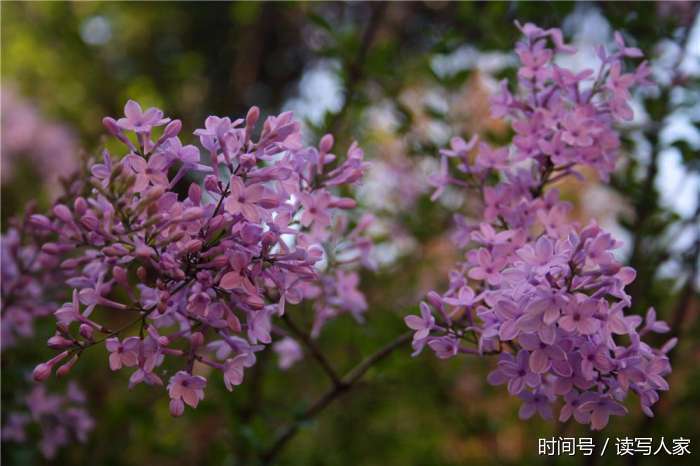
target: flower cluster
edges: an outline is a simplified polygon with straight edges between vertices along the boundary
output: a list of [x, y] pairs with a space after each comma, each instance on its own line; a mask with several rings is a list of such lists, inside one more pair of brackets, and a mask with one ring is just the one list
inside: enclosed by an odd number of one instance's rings
[[25, 442], [29, 439], [29, 426], [37, 424], [42, 435], [38, 446], [45, 457], [51, 459], [56, 455], [58, 449], [66, 445], [74, 439], [80, 442], [85, 442], [88, 434], [94, 427], [94, 421], [83, 407], [85, 403], [85, 394], [72, 382], [68, 387], [65, 395], [49, 394], [43, 385], [36, 385], [24, 399], [29, 413], [18, 411], [13, 411], [8, 414], [6, 423], [2, 429], [2, 441]]
[[30, 164], [35, 167], [41, 167], [41, 170], [36, 170], [31, 174], [46, 181], [46, 186], [50, 189], [58, 185], [58, 179], [69, 175], [79, 166], [79, 146], [74, 133], [66, 126], [48, 121], [44, 117], [36, 108], [21, 97], [13, 86], [3, 85], [1, 91], [3, 111], [0, 120], [3, 135], [0, 148], [3, 169], [1, 175], [3, 184], [16, 178], [16, 172]]
[[[350, 218], [355, 200], [338, 195], [361, 178], [366, 167], [361, 149], [354, 143], [341, 161], [332, 152], [334, 137], [325, 135], [317, 148], [302, 145], [299, 124], [289, 112], [266, 118], [261, 130], [256, 130], [260, 112], [254, 106], [243, 120], [210, 116], [195, 133], [205, 151], [180, 141], [181, 121], [168, 119], [155, 107], [144, 111], [135, 101], [127, 102], [123, 119], [104, 118], [106, 129], [127, 148], [123, 156], [115, 157], [105, 150], [101, 163], [92, 164], [89, 185], [70, 202], [55, 203], [49, 215], [31, 215], [32, 226], [52, 236], [42, 247], [42, 253], [61, 258], [60, 266], [73, 290], [73, 299], [56, 310], [57, 332], [48, 343], [60, 353], [35, 368], [34, 378], [44, 381], [55, 368], [58, 375], [67, 374], [87, 347], [104, 342], [112, 370], [131, 368], [130, 387], [142, 383], [161, 386], [168, 370], [165, 361], [180, 361], [167, 383], [172, 415], [181, 415], [185, 405], [195, 407], [204, 396], [207, 380], [198, 369], [203, 365], [219, 371], [228, 390], [242, 383], [245, 369], [256, 363], [255, 353], [272, 343], [275, 332], [288, 338], [274, 323], [274, 317], [284, 315], [286, 307], [308, 299], [314, 301], [316, 334], [326, 320], [345, 312], [359, 318], [368, 306], [358, 288], [357, 265], [368, 263], [371, 242], [365, 235], [370, 218]], [[297, 346], [285, 339], [277, 348], [287, 355], [281, 365], [287, 367], [300, 356]]]
[[53, 301], [56, 293], [50, 293], [53, 284], [59, 283], [62, 278], [58, 266], [60, 261], [54, 256], [44, 253], [41, 249], [41, 234], [27, 221], [17, 221], [13, 219], [13, 225], [0, 238], [1, 258], [0, 304], [1, 322], [0, 347], [4, 350], [15, 345], [18, 339], [34, 336], [34, 325], [37, 318], [50, 315], [58, 305]]
[[575, 171], [578, 166], [594, 167], [603, 178], [612, 170], [620, 142], [612, 123], [631, 118], [630, 87], [645, 82], [649, 71], [644, 62], [631, 73], [623, 73], [625, 57], [641, 57], [639, 49], [627, 47], [618, 33], [614, 54], [599, 47], [600, 69], [575, 73], [554, 64], [555, 53], [575, 53], [575, 49], [563, 42], [561, 31], [528, 24], [520, 27], [524, 37], [516, 49], [521, 65], [518, 71], [520, 95], [512, 95], [505, 81], [491, 103], [495, 117], [508, 117], [515, 134], [511, 146], [495, 148], [475, 137], [469, 142], [455, 137], [449, 149], [442, 151], [442, 171], [432, 179], [438, 197], [448, 185], [472, 188], [483, 194], [482, 221], [472, 223], [461, 216], [455, 237], [457, 244], [468, 249], [465, 260], [450, 275], [449, 288], [443, 295], [432, 291], [421, 305], [421, 316], [408, 316], [405, 323], [415, 331], [413, 345], [416, 355], [427, 345], [440, 358], [450, 358], [460, 353], [479, 354], [500, 353], [497, 369], [488, 376], [491, 384], [507, 384], [509, 393], [523, 400], [520, 416], [527, 419], [536, 412], [549, 419], [557, 399], [564, 400], [558, 416], [563, 422], [571, 417], [593, 429], [603, 429], [611, 416], [627, 413], [623, 402], [631, 391], [639, 396], [643, 411], [650, 416], [659, 391], [669, 389], [665, 377], [671, 370], [666, 354], [675, 343], [675, 338], [657, 350], [640, 340], [647, 332], [668, 332], [668, 325], [656, 320], [654, 309], [649, 310], [645, 319], [623, 313], [632, 303], [624, 287], [635, 279], [635, 270], [622, 266], [611, 252], [621, 244], [593, 222], [583, 227], [569, 218], [570, 205], [560, 200], [557, 190], [544, 188]]

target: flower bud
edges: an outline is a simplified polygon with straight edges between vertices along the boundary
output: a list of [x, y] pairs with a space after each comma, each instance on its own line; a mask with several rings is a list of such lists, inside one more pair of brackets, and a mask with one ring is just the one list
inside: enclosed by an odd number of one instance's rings
[[86, 201], [83, 197], [77, 197], [74, 202], [74, 210], [78, 215], [82, 215], [87, 211], [88, 205]]
[[78, 360], [78, 356], [76, 353], [69, 361], [57, 369], [56, 374], [56, 376], [60, 378], [66, 375], [67, 375], [77, 362]]
[[63, 269], [73, 269], [79, 266], [81, 262], [80, 260], [76, 258], [77, 259], [68, 259], [64, 261], [59, 266]]
[[87, 324], [84, 323], [80, 325], [79, 330], [80, 335], [84, 337], [87, 340], [92, 341], [93, 337], [93, 333], [94, 331], [93, 327]]
[[74, 342], [60, 335], [55, 335], [47, 340], [47, 344], [49, 348], [58, 350], [62, 350], [72, 346]]
[[41, 382], [47, 379], [51, 374], [52, 370], [52, 366], [46, 363], [42, 363], [37, 365], [33, 371], [32, 375], [34, 380], [38, 382]]
[[184, 412], [184, 404], [182, 400], [178, 399], [172, 399], [169, 404], [169, 409], [172, 416], [177, 417], [181, 416]]
[[231, 312], [228, 314], [226, 319], [228, 327], [234, 332], [236, 333], [240, 333], [241, 331], [241, 325], [240, 321], [236, 315]]
[[204, 183], [205, 189], [211, 192], [217, 193], [221, 193], [220, 187], [219, 186], [218, 179], [213, 175], [208, 175], [205, 179]]
[[52, 225], [48, 217], [40, 214], [31, 215], [29, 220], [32, 225], [44, 229], [51, 229]]
[[116, 281], [122, 284], [127, 284], [128, 282], [128, 277], [127, 273], [125, 269], [119, 266], [114, 266], [112, 269], [112, 274]]
[[350, 198], [336, 198], [331, 201], [330, 206], [342, 209], [352, 209], [356, 207], [358, 203], [354, 199]]
[[260, 109], [256, 106], [252, 106], [249, 110], [246, 116], [246, 130], [250, 130], [254, 127], [258, 120], [260, 115]]
[[124, 246], [120, 244], [116, 244], [114, 245], [108, 246], [102, 249], [102, 253], [106, 256], [111, 257], [120, 257], [128, 254], [128, 250]]
[[326, 153], [330, 152], [334, 144], [334, 138], [332, 134], [325, 134], [321, 139], [319, 144], [319, 148], [320, 152], [325, 153]]
[[250, 168], [256, 165], [257, 161], [255, 154], [251, 153], [244, 153], [239, 157], [239, 161], [242, 167]]
[[41, 248], [42, 252], [52, 255], [57, 255], [61, 253], [61, 248], [55, 243], [45, 243]]
[[91, 213], [87, 213], [81, 217], [80, 222], [82, 226], [89, 230], [99, 230], [99, 220]]
[[73, 221], [73, 214], [70, 209], [62, 204], [56, 204], [53, 208], [53, 213], [59, 218], [65, 222], [69, 223]]
[[193, 348], [197, 348], [203, 345], [204, 341], [204, 335], [200, 332], [195, 332], [191, 335], [190, 340], [191, 344]]
[[183, 251], [187, 253], [192, 253], [196, 252], [200, 250], [202, 246], [202, 240], [198, 239], [192, 239], [185, 243], [185, 244], [183, 248]]
[[115, 119], [110, 117], [104, 117], [102, 120], [103, 125], [107, 130], [112, 135], [116, 136], [121, 134], [121, 130], [118, 125]]
[[177, 119], [170, 122], [166, 127], [160, 139], [168, 139], [177, 136], [181, 130], [182, 126], [181, 120]]
[[189, 188], [188, 191], [188, 196], [191, 201], [195, 204], [199, 204], [201, 201], [201, 190], [200, 186], [196, 183], [191, 183]]
[[428, 301], [431, 305], [437, 309], [442, 309], [443, 305], [442, 299], [439, 294], [434, 291], [430, 291], [427, 295], [426, 297]]
[[190, 207], [185, 210], [182, 215], [182, 221], [190, 221], [197, 220], [203, 217], [205, 211], [200, 207]]
[[142, 245], [137, 246], [134, 252], [134, 254], [138, 257], [142, 258], [147, 259], [156, 255], [156, 253], [154, 249], [144, 244], [140, 244]]

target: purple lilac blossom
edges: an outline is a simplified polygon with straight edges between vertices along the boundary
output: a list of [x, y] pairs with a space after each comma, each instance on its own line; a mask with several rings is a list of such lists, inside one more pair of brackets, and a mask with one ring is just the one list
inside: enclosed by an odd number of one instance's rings
[[24, 411], [12, 411], [8, 414], [6, 422], [2, 429], [2, 437], [3, 441], [24, 442], [29, 440], [34, 425], [38, 426], [41, 436], [38, 445], [41, 452], [48, 459], [55, 457], [58, 449], [65, 446], [72, 441], [85, 442], [88, 434], [94, 427], [94, 421], [83, 407], [85, 400], [83, 392], [73, 383], [69, 383], [65, 394], [50, 394], [43, 385], [36, 385], [23, 400], [26, 407]]
[[[0, 302], [1, 324], [0, 347], [5, 350], [16, 345], [19, 339], [33, 336], [35, 319], [51, 315], [56, 308], [55, 295], [46, 291], [54, 284], [63, 278], [58, 267], [60, 261], [55, 256], [44, 251], [41, 247], [44, 237], [26, 218], [21, 221], [12, 218], [10, 227], [0, 238], [1, 258]], [[34, 211], [30, 205], [28, 216]]]
[[[333, 136], [323, 136], [318, 148], [303, 146], [299, 124], [289, 112], [266, 118], [258, 137], [254, 137], [260, 113], [254, 106], [244, 118], [234, 120], [211, 116], [194, 132], [204, 150], [180, 141], [181, 122], [165, 117], [162, 111], [129, 101], [124, 108], [125, 118], [104, 118], [103, 125], [126, 149], [120, 157], [103, 151], [102, 161], [93, 163], [81, 194], [59, 200], [47, 215], [33, 214], [29, 223], [45, 237], [40, 253], [55, 261], [73, 292], [73, 301], [54, 307], [57, 329], [49, 344], [61, 353], [36, 367], [33, 378], [44, 381], [53, 372], [67, 374], [84, 349], [104, 342], [112, 370], [130, 370], [129, 387], [142, 383], [168, 389], [171, 415], [182, 415], [186, 404], [194, 409], [204, 397], [208, 379], [194, 373], [199, 364], [214, 368], [228, 390], [244, 382], [244, 370], [255, 364], [255, 354], [277, 339], [274, 321], [302, 300], [312, 300], [315, 316], [312, 337], [318, 334], [327, 320], [347, 312], [360, 321], [368, 305], [359, 289], [358, 267], [372, 265], [368, 257], [373, 243], [366, 234], [372, 217], [355, 217], [355, 199], [338, 195], [360, 180], [367, 166], [362, 149], [353, 143], [343, 159], [333, 153]], [[302, 355], [283, 338], [276, 348], [284, 354], [280, 365], [288, 367]], [[105, 323], [118, 318], [132, 323], [119, 329]]]
[[[559, 29], [544, 30], [532, 24], [518, 25], [525, 37], [515, 46], [521, 65], [518, 74], [519, 94], [511, 94], [505, 80], [491, 103], [494, 117], [508, 119], [515, 134], [510, 145], [499, 149], [454, 137], [448, 150], [442, 150], [441, 174], [432, 178], [437, 198], [448, 184], [478, 187], [483, 196], [483, 217], [478, 224], [460, 221], [459, 245], [468, 247], [466, 258], [450, 275], [450, 288], [442, 295], [432, 291], [421, 306], [421, 316], [407, 316], [406, 323], [414, 332], [415, 355], [427, 345], [441, 359], [464, 353], [501, 353], [497, 367], [487, 378], [492, 385], [506, 384], [509, 392], [524, 401], [519, 416], [525, 420], [536, 413], [549, 420], [559, 398], [563, 404], [557, 417], [563, 421], [572, 418], [596, 431], [605, 427], [611, 415], [620, 416], [628, 412], [623, 404], [630, 392], [638, 395], [643, 412], [650, 416], [659, 391], [668, 390], [666, 379], [672, 368], [666, 354], [675, 343], [675, 338], [658, 350], [640, 341], [648, 332], [665, 333], [669, 325], [657, 320], [655, 310], [648, 310], [643, 328], [641, 317], [623, 315], [632, 302], [624, 287], [634, 279], [635, 271], [619, 263], [611, 252], [621, 244], [594, 222], [582, 226], [568, 218], [569, 204], [560, 200], [556, 189], [547, 189], [550, 184], [568, 175], [582, 176], [573, 170], [578, 166], [594, 168], [604, 181], [613, 169], [621, 141], [612, 124], [632, 118], [630, 88], [647, 83], [649, 69], [645, 62], [627, 73], [625, 59], [642, 57], [638, 49], [626, 47], [618, 33], [614, 53], [598, 48], [599, 71], [587, 70], [577, 74], [554, 64], [555, 53], [575, 53], [574, 49], [564, 44]], [[467, 348], [469, 342], [477, 342], [478, 349]], [[451, 176], [451, 165], [459, 173]], [[477, 148], [473, 162], [469, 155]]]
[[52, 197], [57, 194], [55, 188], [60, 178], [69, 176], [79, 166], [80, 156], [79, 146], [75, 134], [67, 126], [48, 121], [37, 108], [18, 94], [14, 86], [3, 85], [0, 93], [2, 104], [0, 123], [2, 134], [0, 149], [2, 165], [1, 175], [3, 184], [12, 181], [18, 169], [26, 162], [42, 169], [33, 171], [33, 175], [44, 181]]

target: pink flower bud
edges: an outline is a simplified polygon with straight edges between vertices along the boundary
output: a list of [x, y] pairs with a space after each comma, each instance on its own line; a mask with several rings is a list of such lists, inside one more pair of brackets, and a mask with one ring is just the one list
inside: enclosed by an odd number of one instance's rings
[[33, 371], [32, 375], [34, 380], [38, 382], [41, 382], [47, 379], [51, 374], [52, 370], [52, 366], [46, 363], [42, 363], [37, 365]]
[[248, 168], [253, 167], [257, 163], [257, 159], [254, 153], [245, 153], [240, 156], [239, 159], [241, 165]]
[[125, 269], [119, 266], [114, 266], [112, 269], [112, 274], [116, 281], [120, 283], [124, 284], [128, 283], [128, 277], [127, 273]]
[[53, 349], [60, 350], [65, 349], [73, 345], [74, 342], [60, 335], [55, 335], [50, 338], [47, 342], [48, 347]]
[[221, 193], [221, 190], [219, 186], [218, 180], [216, 176], [210, 175], [206, 177], [204, 182], [204, 186], [207, 191], [213, 192], [219, 194]]
[[65, 205], [61, 204], [57, 204], [53, 209], [54, 214], [60, 219], [65, 222], [68, 223], [72, 222], [73, 220], [72, 212]]
[[106, 247], [102, 249], [102, 253], [106, 256], [111, 257], [120, 257], [129, 253], [123, 245], [117, 244]]
[[194, 332], [190, 338], [191, 344], [194, 348], [201, 347], [204, 342], [204, 335], [200, 332]]
[[241, 324], [239, 319], [233, 313], [229, 313], [227, 316], [227, 324], [228, 326], [232, 331], [236, 333], [240, 333], [241, 331]]
[[189, 188], [188, 191], [188, 196], [193, 203], [198, 204], [201, 202], [201, 190], [200, 186], [196, 183], [191, 183]]
[[99, 229], [100, 224], [98, 219], [92, 213], [88, 213], [81, 217], [80, 222], [82, 226], [89, 230], [95, 231]]
[[256, 106], [252, 106], [249, 110], [246, 116], [246, 127], [247, 129], [251, 129], [254, 127], [258, 120], [260, 115], [260, 109]]
[[442, 299], [439, 294], [434, 291], [430, 291], [427, 295], [426, 297], [429, 303], [434, 307], [438, 309], [442, 308], [443, 304]]
[[92, 340], [93, 338], [93, 334], [94, 330], [93, 327], [87, 324], [84, 323], [80, 325], [79, 330], [80, 335], [84, 337], [84, 338], [88, 340]]
[[66, 375], [67, 375], [77, 362], [78, 360], [78, 356], [76, 353], [69, 361], [57, 369], [56, 374], [56, 376], [60, 378]]
[[205, 211], [200, 207], [190, 207], [185, 210], [182, 215], [182, 221], [190, 221], [197, 220], [203, 217]]
[[105, 117], [102, 121], [103, 124], [109, 133], [115, 136], [121, 135], [121, 130], [116, 122], [117, 121], [110, 117]]
[[182, 124], [180, 120], [177, 119], [170, 122], [166, 127], [161, 138], [162, 139], [168, 139], [177, 136], [181, 130]]
[[330, 152], [334, 144], [334, 138], [332, 134], [327, 134], [322, 137], [320, 141], [319, 148], [320, 152], [325, 153], [326, 153]]
[[51, 229], [52, 225], [48, 217], [40, 214], [33, 214], [30, 218], [30, 223], [35, 226], [40, 228], [47, 229]]
[[344, 209], [352, 209], [357, 207], [357, 203], [354, 199], [350, 198], [337, 198], [332, 200], [329, 206]]
[[79, 266], [81, 262], [80, 260], [76, 259], [67, 259], [60, 264], [61, 269], [73, 269]]
[[172, 416], [177, 417], [181, 416], [184, 412], [184, 404], [182, 400], [180, 399], [172, 399], [169, 404], [169, 406], [170, 412]]
[[45, 254], [55, 255], [60, 254], [61, 250], [61, 249], [57, 244], [53, 243], [45, 243], [41, 248], [42, 252], [47, 253]]
[[83, 215], [86, 211], [88, 207], [88, 205], [86, 201], [83, 197], [77, 197], [74, 202], [74, 211], [75, 211], [77, 215]]

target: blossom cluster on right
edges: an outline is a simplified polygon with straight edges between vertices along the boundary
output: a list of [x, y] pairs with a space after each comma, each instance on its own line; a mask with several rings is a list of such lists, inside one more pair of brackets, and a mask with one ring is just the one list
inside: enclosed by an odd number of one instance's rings
[[482, 220], [474, 222], [459, 216], [455, 239], [459, 246], [467, 248], [466, 258], [451, 273], [447, 292], [430, 292], [420, 307], [422, 315], [405, 317], [406, 324], [415, 331], [413, 345], [416, 355], [427, 345], [440, 358], [450, 358], [461, 353], [481, 355], [499, 353], [497, 368], [487, 378], [492, 385], [506, 384], [509, 393], [521, 399], [520, 417], [526, 419], [537, 413], [549, 420], [559, 399], [559, 419], [564, 422], [571, 417], [597, 431], [607, 425], [610, 416], [627, 414], [623, 403], [630, 391], [638, 395], [643, 411], [650, 417], [659, 392], [669, 388], [665, 377], [672, 371], [667, 354], [677, 341], [673, 339], [657, 350], [641, 340], [648, 332], [667, 333], [670, 328], [650, 308], [645, 319], [624, 312], [633, 303], [624, 288], [635, 279], [635, 270], [621, 265], [611, 251], [622, 244], [593, 222], [583, 226], [569, 219], [570, 204], [561, 200], [557, 189], [547, 189], [552, 183], [571, 175], [582, 177], [576, 167], [592, 167], [604, 180], [613, 169], [620, 142], [613, 123], [632, 118], [630, 89], [646, 82], [650, 71], [645, 62], [626, 73], [624, 59], [642, 57], [641, 50], [626, 46], [620, 33], [615, 35], [616, 50], [612, 53], [598, 47], [599, 69], [576, 72], [555, 65], [555, 53], [576, 53], [574, 48], [564, 43], [560, 29], [544, 30], [530, 23], [519, 26], [524, 36], [515, 49], [521, 64], [518, 73], [519, 93], [512, 95], [505, 80], [491, 104], [494, 116], [508, 118], [515, 135], [510, 146], [495, 148], [475, 137], [468, 142], [460, 138], [452, 139], [450, 148], [442, 151], [441, 171], [432, 178], [436, 199], [448, 187], [465, 188], [481, 194], [483, 202]]

